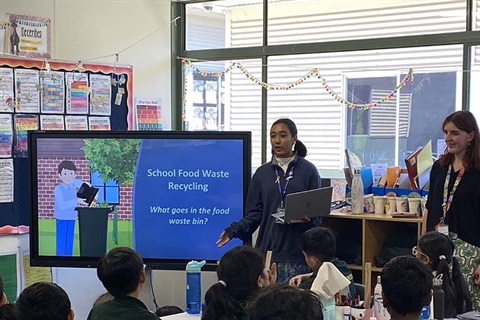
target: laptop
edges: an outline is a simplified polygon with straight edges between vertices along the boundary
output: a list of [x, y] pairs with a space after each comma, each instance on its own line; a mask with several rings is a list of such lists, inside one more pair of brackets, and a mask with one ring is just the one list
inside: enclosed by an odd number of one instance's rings
[[461, 314], [457, 315], [457, 318], [463, 320], [480, 320], [480, 312], [478, 311], [471, 311]]
[[322, 188], [293, 193], [286, 195], [284, 212], [271, 214], [279, 223], [288, 223], [289, 221], [320, 216], [330, 215], [332, 194], [333, 187], [326, 187]]

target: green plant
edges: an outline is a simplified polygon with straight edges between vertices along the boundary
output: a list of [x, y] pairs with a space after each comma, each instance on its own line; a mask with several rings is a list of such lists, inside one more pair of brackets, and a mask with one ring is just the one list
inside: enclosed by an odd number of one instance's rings
[[132, 184], [140, 145], [140, 139], [85, 139], [85, 144], [82, 149], [92, 172], [98, 171], [103, 183], [113, 180], [117, 182], [117, 184]]
[[97, 207], [102, 208], [106, 208], [110, 205], [109, 204], [107, 201], [103, 201], [99, 203], [98, 202]]

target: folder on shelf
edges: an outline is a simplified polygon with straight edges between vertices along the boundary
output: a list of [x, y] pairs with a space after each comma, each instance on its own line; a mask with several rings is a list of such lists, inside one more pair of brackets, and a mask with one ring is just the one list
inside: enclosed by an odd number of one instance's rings
[[406, 166], [410, 183], [410, 188], [418, 190], [424, 187], [428, 181], [430, 168], [432, 167], [433, 163], [432, 151], [431, 144], [430, 140], [426, 145], [418, 148], [407, 157], [405, 159]]

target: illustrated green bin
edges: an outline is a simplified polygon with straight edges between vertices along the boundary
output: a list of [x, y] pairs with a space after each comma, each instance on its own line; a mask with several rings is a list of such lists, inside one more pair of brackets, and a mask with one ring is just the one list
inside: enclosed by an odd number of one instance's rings
[[107, 238], [108, 218], [108, 214], [114, 210], [110, 207], [103, 208], [93, 207], [77, 207], [74, 209], [78, 212], [79, 230], [79, 238], [80, 256], [97, 257], [103, 256], [107, 251]]

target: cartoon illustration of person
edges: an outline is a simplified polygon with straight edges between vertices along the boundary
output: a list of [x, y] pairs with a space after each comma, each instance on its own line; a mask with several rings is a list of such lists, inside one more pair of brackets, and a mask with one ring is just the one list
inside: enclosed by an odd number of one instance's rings
[[82, 181], [76, 178], [77, 169], [75, 165], [72, 161], [64, 160], [58, 165], [58, 176], [62, 182], [55, 187], [54, 192], [54, 217], [56, 220], [56, 252], [57, 256], [71, 256], [73, 253], [73, 246], [75, 222], [77, 218], [77, 212], [74, 210], [78, 202], [84, 203], [77, 196], [77, 188], [82, 185]]

